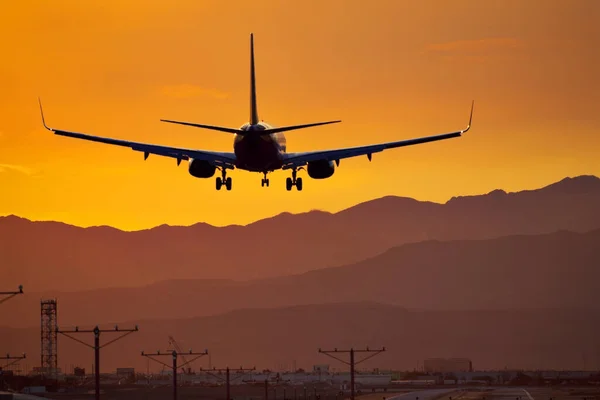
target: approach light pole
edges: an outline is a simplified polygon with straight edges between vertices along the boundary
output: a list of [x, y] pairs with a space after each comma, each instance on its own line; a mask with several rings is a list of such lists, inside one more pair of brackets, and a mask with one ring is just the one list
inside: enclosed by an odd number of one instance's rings
[[[198, 371], [204, 372], [218, 379], [222, 380], [224, 379], [220, 376], [213, 373], [219, 372], [220, 373], [225, 372], [226, 374], [225, 380], [226, 386], [226, 400], [231, 400], [230, 391], [230, 385], [231, 381], [230, 376], [230, 371], [233, 371], [228, 367], [224, 368], [216, 369], [218, 368], [206, 369], [201, 369]], [[256, 369], [255, 367], [251, 368], [245, 368], [241, 367], [238, 369], [233, 369], [234, 372], [248, 372], [253, 371]], [[244, 374], [236, 376], [235, 380], [243, 376]]]
[[1, 371], [5, 368], [15, 364], [19, 362], [21, 360], [26, 359], [26, 354], [24, 353], [20, 356], [11, 356], [10, 354], [6, 354], [6, 356], [0, 356], [0, 360], [3, 361], [12, 361], [7, 364], [3, 366], [0, 366], [0, 371]]
[[26, 354], [24, 353], [23, 352], [22, 356], [11, 356], [10, 354], [6, 354], [6, 356], [0, 356], [0, 361], [12, 361], [3, 366], [0, 365], [0, 390], [1, 390], [4, 384], [3, 377], [3, 369], [15, 364], [22, 360], [26, 358]]
[[23, 294], [23, 285], [19, 285], [18, 287], [18, 291], [14, 291], [0, 292], [0, 296], [8, 296], [1, 299], [0, 300], [0, 304], [20, 294]]
[[[265, 400], [269, 400], [268, 399], [269, 386], [273, 387], [273, 391], [274, 399], [277, 399], [277, 387], [284, 385], [290, 382], [290, 379], [282, 380], [278, 372], [271, 385], [269, 382], [269, 378], [271, 374], [270, 371], [264, 382], [265, 394]], [[284, 400], [285, 400], [286, 396], [286, 391], [284, 386], [283, 391]], [[296, 390], [294, 387], [294, 397], [296, 400]]]
[[[113, 329], [100, 329], [97, 325], [94, 329], [88, 330], [81, 330], [76, 326], [74, 330], [61, 330], [57, 328], [56, 332], [65, 336], [75, 341], [93, 349], [95, 354], [95, 400], [100, 400], [100, 349], [105, 347], [130, 334], [139, 330], [137, 325], [132, 329], [121, 329], [117, 326]], [[94, 345], [91, 345], [72, 336], [69, 334], [76, 334], [79, 333], [94, 333]], [[120, 336], [100, 346], [100, 337], [101, 333], [122, 333]]]
[[[190, 350], [188, 353], [184, 352], [178, 353], [175, 349], [171, 352], [161, 353], [159, 350], [155, 353], [146, 353], [142, 350], [141, 355], [150, 359], [168, 368], [172, 368], [173, 374], [173, 400], [177, 400], [177, 370], [178, 366], [177, 361], [179, 355], [186, 355], [197, 356], [183, 363], [179, 367], [183, 368], [185, 365], [189, 364], [194, 361], [203, 356], [208, 354], [208, 349], [203, 352], [195, 353]], [[171, 366], [153, 357], [157, 357], [160, 356], [172, 356], [172, 364]]]
[[[318, 349], [319, 352], [337, 360], [345, 364], [350, 366], [351, 378], [351, 400], [355, 400], [355, 367], [356, 365], [376, 356], [377, 355], [386, 350], [384, 346], [380, 349], [370, 349], [367, 346], [366, 349], [355, 349], [351, 348], [350, 350], [339, 350], [336, 348], [333, 350], [324, 350]], [[337, 353], [350, 353], [350, 363], [344, 360], [333, 355], [333, 354]], [[358, 361], [355, 361], [355, 353], [370, 353], [370, 355]]]

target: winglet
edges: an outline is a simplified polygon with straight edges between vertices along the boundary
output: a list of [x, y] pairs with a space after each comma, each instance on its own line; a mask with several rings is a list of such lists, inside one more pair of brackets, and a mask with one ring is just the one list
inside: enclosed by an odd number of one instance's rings
[[43, 122], [43, 126], [48, 130], [53, 131], [53, 129], [48, 127], [46, 124], [43, 111], [42, 105], [40, 97], [38, 97], [38, 99], [40, 110], [42, 122]]
[[470, 115], [469, 122], [467, 126], [461, 133], [467, 132], [470, 128], [472, 123], [473, 112], [474, 106], [474, 101], [473, 99]]

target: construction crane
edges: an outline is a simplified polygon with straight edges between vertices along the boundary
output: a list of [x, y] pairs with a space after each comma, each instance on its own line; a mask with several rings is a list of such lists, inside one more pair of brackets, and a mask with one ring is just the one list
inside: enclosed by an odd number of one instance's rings
[[[184, 353], [179, 346], [173, 336], [169, 335], [169, 345], [172, 345], [177, 352], [181, 358], [183, 362], [183, 364], [184, 364], [188, 363], [184, 356]], [[183, 366], [182, 369], [182, 373], [186, 374], [187, 373], [191, 374], [191, 367], [188, 367], [188, 372]]]

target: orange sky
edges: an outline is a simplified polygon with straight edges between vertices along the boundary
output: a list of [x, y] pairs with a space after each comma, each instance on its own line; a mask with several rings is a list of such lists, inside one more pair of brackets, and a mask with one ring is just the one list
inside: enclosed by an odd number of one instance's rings
[[[0, 74], [0, 215], [15, 214], [33, 219], [53, 219], [83, 226], [106, 224], [125, 229], [138, 229], [166, 223], [187, 225], [201, 220], [217, 225], [248, 222], [284, 211], [299, 212], [317, 208], [335, 211], [372, 198], [390, 194], [442, 202], [455, 195], [483, 193], [500, 187], [508, 191], [539, 187], [570, 175], [600, 174], [600, 76], [600, 2], [568, 0], [520, 1], [409, 1], [388, 0], [216, 1], [182, 0], [176, 1], [106, 0], [101, 2], [25, 0], [4, 5], [0, 21], [3, 52]], [[364, 157], [343, 161], [332, 178], [320, 181], [305, 179], [303, 192], [285, 190], [286, 171], [270, 174], [270, 188], [260, 187], [261, 174], [232, 171], [233, 191], [214, 191], [214, 178], [204, 180], [191, 177], [184, 162], [178, 169], [174, 160], [150, 156], [144, 163], [142, 154], [127, 149], [55, 136], [41, 127], [36, 96], [42, 96], [48, 124], [58, 128], [159, 144], [232, 151], [232, 135], [161, 123], [160, 117], [237, 127], [249, 118], [249, 33], [254, 31], [260, 118], [276, 126], [342, 118], [343, 123], [288, 133], [288, 151], [334, 148], [395, 140], [461, 129], [466, 123], [471, 99], [476, 99], [473, 129], [465, 137], [375, 154], [371, 163]]]

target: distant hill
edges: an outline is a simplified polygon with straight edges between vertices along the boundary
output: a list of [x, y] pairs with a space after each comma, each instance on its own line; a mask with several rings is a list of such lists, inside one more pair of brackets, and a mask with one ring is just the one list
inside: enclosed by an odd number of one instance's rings
[[600, 227], [600, 179], [592, 175], [566, 179], [538, 190], [509, 193], [497, 190], [485, 195], [452, 198], [445, 205], [397, 197], [385, 197], [364, 203], [334, 214], [317, 211], [294, 215], [286, 213], [244, 226], [215, 227], [201, 223], [187, 227], [160, 226], [149, 230], [125, 232], [109, 227], [81, 228], [55, 222], [34, 222], [13, 216], [0, 218], [0, 271], [3, 286], [15, 286], [21, 283], [30, 291], [53, 290], [71, 291], [110, 287], [139, 286], [167, 279], [255, 279], [289, 275], [332, 266], [348, 264], [375, 255], [400, 244], [430, 240], [483, 239], [515, 234], [537, 234], [563, 230], [582, 232]]
[[[315, 364], [330, 364], [333, 368], [347, 370], [346, 366], [319, 353], [317, 348], [330, 349], [336, 347], [340, 349], [386, 346], [386, 352], [360, 365], [360, 369], [373, 367], [410, 369], [417, 368], [426, 357], [470, 357], [476, 369], [508, 368], [582, 369], [582, 354], [587, 358], [587, 368], [599, 368], [600, 311], [579, 310], [489, 310], [450, 312], [410, 312], [401, 308], [372, 303], [349, 303], [345, 304], [311, 305], [274, 309], [247, 309], [209, 317], [171, 320], [137, 320], [119, 325], [128, 328], [139, 322], [140, 331], [103, 349], [101, 355], [101, 370], [107, 372], [123, 366], [131, 366], [146, 372], [147, 360], [140, 356], [140, 351], [164, 351], [169, 348], [168, 336], [172, 334], [182, 349], [209, 350], [213, 367], [242, 365], [273, 369], [279, 366], [311, 368]], [[29, 369], [38, 362], [40, 345], [38, 327], [20, 330], [0, 328], [0, 352], [27, 352]], [[93, 362], [93, 351], [60, 335], [59, 340], [59, 366], [70, 371], [70, 366], [82, 366], [89, 370]], [[192, 366], [207, 367], [209, 361], [206, 357]], [[151, 362], [150, 366], [155, 372], [161, 366]], [[100, 343], [110, 340], [107, 334], [103, 336]]]
[[1, 324], [13, 326], [39, 326], [39, 299], [43, 297], [58, 297], [60, 324], [92, 324], [102, 322], [117, 322], [139, 318], [181, 318], [216, 314], [245, 307], [268, 307], [273, 308], [303, 304], [370, 301], [402, 306], [413, 309], [448, 310], [543, 308], [600, 308], [600, 229], [583, 234], [563, 231], [544, 235], [522, 235], [483, 240], [431, 241], [402, 245], [377, 256], [346, 266], [322, 269], [297, 275], [244, 282], [225, 280], [170, 280], [142, 287], [103, 289], [89, 291], [61, 293], [57, 292], [29, 293], [12, 300], [9, 307], [4, 306]]

